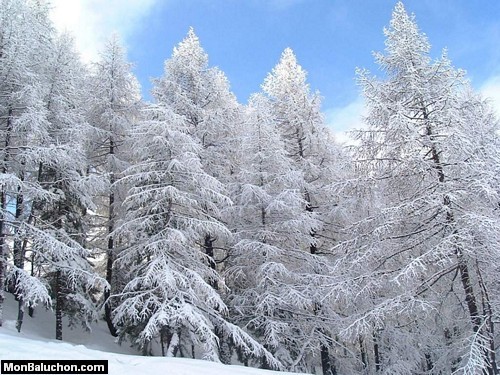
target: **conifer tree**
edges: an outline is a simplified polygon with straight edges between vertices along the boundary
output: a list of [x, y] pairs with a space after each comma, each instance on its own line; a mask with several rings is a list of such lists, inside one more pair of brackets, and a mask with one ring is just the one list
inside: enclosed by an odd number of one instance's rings
[[[191, 27], [186, 37], [175, 47], [172, 55], [165, 63], [164, 76], [157, 80], [153, 90], [156, 101], [171, 108], [175, 113], [183, 118], [188, 132], [200, 147], [198, 154], [204, 171], [221, 182], [218, 193], [228, 195], [226, 186], [238, 163], [237, 157], [239, 150], [239, 132], [241, 124], [241, 108], [234, 95], [230, 92], [228, 79], [219, 68], [209, 66], [208, 56], [202, 47], [198, 38]], [[220, 231], [204, 233], [198, 241], [200, 248], [206, 255], [206, 260], [211, 268], [218, 271], [224, 266], [223, 261], [229, 256], [227, 251], [231, 236]], [[224, 207], [218, 206], [216, 210], [212, 210], [210, 215], [216, 216], [218, 220], [223, 220], [224, 208], [229, 206], [231, 200], [225, 200]], [[208, 280], [214, 289], [220, 289], [216, 279]], [[227, 347], [227, 339], [220, 334], [221, 347]], [[227, 352], [222, 358], [230, 357]], [[219, 201], [217, 205], [223, 203]]]
[[[126, 61], [125, 52], [116, 33], [109, 39], [100, 56], [100, 61], [94, 64], [89, 87], [89, 107], [88, 120], [93, 128], [93, 132], [88, 141], [89, 154], [93, 171], [103, 179], [104, 189], [97, 198], [98, 211], [95, 216], [94, 229], [98, 234], [94, 240], [98, 246], [105, 247], [106, 257], [106, 280], [110, 285], [110, 289], [105, 291], [104, 295], [105, 303], [105, 319], [112, 335], [116, 336], [116, 329], [112, 323], [112, 301], [108, 300], [111, 294], [116, 292], [119, 283], [113, 271], [113, 264], [117, 249], [118, 239], [112, 235], [121, 213], [121, 204], [125, 194], [117, 190], [116, 181], [131, 160], [129, 151], [126, 147], [133, 122], [138, 120], [138, 115], [140, 95], [138, 82], [131, 72], [131, 64]], [[98, 220], [101, 216], [105, 220]]]
[[430, 56], [430, 45], [425, 35], [420, 32], [413, 16], [408, 15], [402, 3], [397, 3], [386, 36], [386, 52], [374, 55], [386, 77], [382, 79], [372, 78], [367, 71], [360, 71], [359, 78], [368, 107], [367, 129], [357, 132], [361, 144], [356, 148], [358, 165], [363, 174], [359, 179], [358, 190], [369, 192], [358, 199], [365, 200], [376, 197], [364, 216], [349, 230], [353, 237], [341, 246], [346, 255], [338, 267], [347, 275], [346, 280], [360, 294], [352, 302], [353, 311], [344, 334], [362, 333], [367, 337], [374, 337], [375, 371], [447, 373], [452, 372], [498, 374], [495, 358], [494, 309], [497, 297], [495, 284], [498, 233], [498, 125], [484, 101], [471, 91], [464, 72], [454, 68], [445, 53], [434, 62]]
[[32, 207], [33, 223], [24, 223], [25, 235], [37, 266], [42, 268], [44, 272], [40, 276], [49, 282], [55, 304], [56, 322], [56, 338], [62, 340], [62, 316], [67, 315], [70, 319], [70, 324], [80, 322], [87, 328], [96, 317], [95, 296], [101, 288], [106, 287], [106, 282], [96, 275], [89, 259], [92, 255], [86, 247], [87, 233], [84, 217], [88, 209], [93, 209], [92, 198], [98, 190], [98, 180], [87, 174], [88, 163], [83, 142], [89, 135], [90, 130], [85, 118], [84, 92], [86, 76], [78, 56], [74, 51], [72, 38], [64, 34], [54, 39], [53, 48], [47, 62], [44, 103], [46, 120], [45, 138], [38, 141], [33, 150], [37, 157], [36, 162], [38, 183], [47, 193], [47, 199], [34, 199]]
[[[46, 286], [37, 279], [26, 273], [24, 269], [24, 255], [26, 251], [26, 243], [21, 233], [21, 225], [31, 217], [30, 208], [34, 199], [48, 196], [36, 180], [36, 159], [38, 155], [36, 146], [46, 135], [47, 126], [44, 103], [45, 75], [46, 64], [52, 45], [53, 30], [48, 18], [48, 9], [44, 3], [34, 3], [27, 1], [17, 1], [1, 0], [0, 7], [0, 129], [2, 143], [0, 150], [1, 159], [0, 210], [0, 326], [2, 322], [2, 315], [4, 286], [7, 278], [10, 291], [14, 293], [19, 305], [17, 328], [21, 329], [24, 304], [33, 306], [40, 302], [48, 304], [50, 300]], [[9, 257], [13, 262], [6, 262]]]
[[[202, 47], [192, 27], [185, 38], [176, 46], [170, 59], [166, 60], [164, 76], [155, 83], [154, 94], [157, 102], [170, 106], [174, 112], [184, 118], [189, 133], [201, 147], [199, 153], [204, 171], [223, 183], [221, 193], [223, 191], [233, 168], [234, 155], [237, 151], [239, 141], [237, 135], [241, 109], [234, 96], [230, 91], [228, 81], [223, 72], [214, 67], [209, 67], [208, 56]], [[216, 269], [215, 242], [218, 248], [224, 248], [223, 236], [218, 233], [205, 233], [200, 240], [202, 247], [207, 255], [212, 268]]]
[[[310, 345], [304, 342], [312, 330], [300, 315], [312, 309], [313, 302], [303, 286], [312, 269], [321, 265], [321, 260], [309, 252], [310, 228], [318, 225], [315, 214], [304, 210], [306, 203], [301, 190], [303, 180], [302, 173], [293, 168], [293, 161], [286, 153], [284, 142], [273, 119], [269, 102], [261, 95], [254, 95], [251, 99], [245, 124], [245, 133], [240, 146], [242, 158], [239, 172], [235, 176], [232, 192], [233, 203], [231, 221], [235, 235], [235, 243], [232, 248], [227, 275], [231, 290], [231, 306], [234, 311], [234, 318], [241, 325], [248, 326], [259, 336], [266, 347], [274, 353], [290, 369], [307, 371], [307, 356], [310, 352]], [[268, 369], [268, 364], [264, 361], [261, 366]]]
[[[292, 50], [288, 47], [283, 53], [279, 62], [267, 76], [262, 86], [263, 91], [270, 103], [270, 110], [284, 141], [286, 153], [293, 161], [293, 168], [303, 175], [300, 187], [305, 203], [303, 209], [317, 217], [316, 224], [309, 229], [309, 252], [313, 255], [320, 255], [331, 260], [333, 255], [330, 250], [340, 238], [340, 229], [344, 222], [344, 197], [339, 195], [338, 184], [349, 177], [349, 164], [346, 156], [336, 144], [323, 124], [323, 120], [320, 110], [320, 97], [318, 93], [312, 94], [306, 80], [306, 72], [298, 63]], [[324, 326], [323, 319], [332, 306], [322, 306], [326, 296], [319, 294], [319, 289], [312, 284], [307, 292], [315, 303], [312, 311], [319, 325]], [[318, 334], [325, 338], [320, 348], [323, 373], [329, 375], [335, 372], [330, 357], [329, 339], [325, 329], [319, 329]], [[322, 269], [327, 275], [328, 269]]]
[[[66, 36], [57, 37], [49, 20], [47, 3], [43, 2], [20, 1], [16, 2], [4, 0], [1, 7], [2, 27], [1, 65], [2, 83], [1, 91], [2, 131], [5, 141], [2, 150], [2, 219], [0, 225], [2, 244], [0, 283], [4, 286], [5, 274], [8, 280], [9, 290], [13, 292], [19, 303], [17, 329], [21, 329], [25, 305], [31, 307], [40, 302], [50, 305], [50, 292], [55, 301], [57, 321], [56, 338], [62, 339], [62, 310], [84, 323], [91, 312], [91, 290], [99, 281], [88, 262], [88, 254], [84, 248], [85, 230], [81, 225], [81, 216], [89, 206], [93, 183], [85, 175], [86, 160], [79, 142], [86, 137], [80, 88], [84, 86], [82, 72], [78, 57], [72, 50], [72, 41]], [[29, 253], [33, 268], [40, 271], [29, 275], [24, 264]], [[12, 236], [12, 250], [7, 245], [6, 236]], [[5, 263], [7, 255], [12, 255], [13, 263]]]
[[146, 106], [143, 110], [143, 119], [133, 129], [131, 149], [136, 150], [134, 157], [135, 163], [128, 168], [120, 182], [130, 187], [125, 202], [126, 214], [121, 224], [115, 231], [127, 244], [116, 260], [118, 267], [126, 273], [127, 283], [119, 296], [121, 302], [115, 310], [114, 322], [119, 326], [122, 337], [127, 335], [147, 353], [152, 340], [158, 337], [172, 343], [187, 335], [195, 351], [201, 349], [204, 358], [219, 361], [218, 336], [228, 337], [233, 344], [253, 356], [266, 358], [273, 368], [281, 368], [280, 364], [272, 355], [240, 328], [228, 322], [226, 306], [214, 284], [224, 289], [224, 281], [212, 266], [212, 258], [200, 250], [199, 242], [207, 233], [230, 237], [229, 229], [219, 220], [220, 208], [228, 205], [229, 199], [223, 192], [223, 186], [217, 179], [205, 172], [200, 155], [204, 147], [191, 134], [191, 119], [175, 112], [159, 93], [159, 86], [153, 90], [157, 103]]

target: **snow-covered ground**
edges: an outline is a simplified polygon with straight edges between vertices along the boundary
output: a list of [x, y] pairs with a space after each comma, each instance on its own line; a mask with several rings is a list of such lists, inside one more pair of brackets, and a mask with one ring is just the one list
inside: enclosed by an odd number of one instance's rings
[[106, 325], [102, 322], [95, 325], [92, 334], [79, 329], [71, 330], [65, 326], [63, 333], [64, 343], [51, 338], [55, 336], [55, 319], [52, 312], [37, 308], [34, 318], [26, 316], [22, 332], [18, 333], [15, 328], [16, 310], [16, 304], [11, 295], [7, 293], [4, 314], [4, 323], [0, 330], [0, 359], [17, 360], [67, 360], [71, 359], [80, 360], [108, 360], [108, 374], [130, 375], [134, 374], [163, 375], [256, 375], [287, 374], [239, 366], [229, 366], [211, 362], [181, 358], [149, 357], [133, 355], [136, 351], [127, 344], [119, 345], [107, 331]]

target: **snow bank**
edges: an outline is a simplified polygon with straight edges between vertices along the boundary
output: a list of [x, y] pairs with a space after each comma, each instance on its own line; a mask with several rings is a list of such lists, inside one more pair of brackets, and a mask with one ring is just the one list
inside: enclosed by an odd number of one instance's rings
[[181, 358], [153, 357], [146, 357], [122, 353], [131, 353], [135, 350], [126, 345], [118, 345], [113, 337], [107, 333], [105, 325], [101, 322], [94, 329], [91, 334], [80, 329], [71, 330], [64, 326], [64, 340], [70, 342], [61, 342], [49, 339], [55, 335], [54, 330], [55, 323], [52, 312], [38, 308], [33, 319], [26, 315], [22, 333], [18, 333], [15, 328], [15, 302], [11, 295], [7, 293], [4, 315], [5, 320], [3, 325], [0, 329], [0, 359], [8, 360], [108, 360], [108, 368], [109, 374], [130, 375], [141, 374], [156, 375], [194, 375], [198, 374], [209, 375], [267, 375], [278, 374], [283, 375], [287, 373], [256, 369], [240, 366], [230, 366], [206, 361]]
[[108, 360], [109, 374], [130, 375], [134, 374], [163, 375], [193, 375], [197, 374], [210, 375], [260, 375], [283, 374], [278, 372], [262, 370], [239, 366], [229, 366], [211, 362], [181, 358], [151, 357], [145, 357], [106, 352], [89, 349], [82, 345], [74, 345], [62, 342], [46, 341], [24, 338], [13, 330], [12, 324], [8, 324], [7, 327], [0, 328], [0, 336], [1, 358], [11, 360], [27, 360], [32, 359], [55, 360], [65, 359], [84, 360]]

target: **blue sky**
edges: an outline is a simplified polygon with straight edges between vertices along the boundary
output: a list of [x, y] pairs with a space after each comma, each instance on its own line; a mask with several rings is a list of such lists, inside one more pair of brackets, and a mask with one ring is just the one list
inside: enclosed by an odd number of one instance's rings
[[[337, 131], [353, 125], [346, 122], [356, 122], [362, 105], [359, 98], [359, 90], [355, 83], [355, 67], [367, 68], [377, 75], [377, 68], [373, 62], [372, 51], [381, 51], [384, 47], [383, 27], [388, 25], [396, 1], [392, 0], [71, 0], [53, 0], [56, 10], [61, 12], [55, 19], [57, 24], [73, 31], [85, 57], [92, 60], [104, 37], [113, 31], [120, 32], [128, 49], [129, 60], [136, 65], [135, 72], [141, 83], [145, 98], [149, 99], [150, 78], [161, 76], [163, 72], [163, 62], [171, 55], [173, 47], [184, 38], [190, 26], [194, 28], [213, 65], [220, 67], [228, 76], [233, 91], [244, 104], [251, 93], [258, 91], [263, 80], [279, 59], [281, 52], [287, 47], [294, 49], [300, 64], [307, 70], [311, 89], [320, 91], [323, 98], [323, 108], [330, 122], [336, 122]], [[474, 87], [484, 90], [487, 95], [496, 96], [500, 88], [500, 0], [408, 0], [403, 2], [407, 10], [414, 13], [421, 30], [427, 34], [433, 47], [432, 54], [437, 57], [445, 46], [448, 53], [455, 66], [467, 70]]]

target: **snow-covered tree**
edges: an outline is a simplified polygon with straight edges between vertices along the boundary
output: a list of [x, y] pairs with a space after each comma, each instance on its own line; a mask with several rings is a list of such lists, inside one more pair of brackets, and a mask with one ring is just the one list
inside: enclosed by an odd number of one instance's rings
[[116, 329], [113, 325], [111, 316], [112, 306], [108, 299], [111, 294], [115, 292], [117, 281], [113, 271], [113, 266], [117, 245], [117, 241], [112, 234], [115, 228], [115, 223], [120, 215], [121, 204], [124, 193], [118, 191], [115, 182], [130, 161], [130, 153], [126, 146], [133, 122], [138, 120], [140, 92], [139, 84], [131, 71], [131, 64], [127, 62], [125, 52], [117, 35], [113, 35], [108, 41], [100, 56], [100, 61], [94, 64], [90, 84], [88, 88], [89, 100], [89, 109], [88, 120], [93, 128], [95, 133], [88, 138], [92, 171], [102, 177], [105, 189], [96, 198], [98, 208], [93, 225], [94, 236], [93, 241], [106, 250], [106, 279], [111, 288], [104, 292], [105, 306], [105, 318], [112, 335], [116, 336]]
[[200, 250], [200, 240], [208, 233], [227, 237], [231, 234], [224, 224], [218, 219], [220, 208], [228, 204], [228, 198], [222, 193], [223, 187], [219, 181], [205, 172], [200, 156], [203, 147], [190, 133], [191, 124], [185, 116], [176, 113], [157, 96], [157, 104], [148, 105], [142, 110], [144, 119], [134, 127], [132, 137], [136, 163], [127, 169], [121, 182], [131, 186], [124, 202], [127, 213], [122, 223], [115, 231], [127, 244], [116, 260], [117, 265], [128, 276], [128, 282], [120, 296], [120, 304], [115, 310], [114, 320], [123, 336], [129, 334], [140, 347], [147, 348], [153, 339], [167, 335], [167, 342], [175, 343], [171, 336], [187, 335], [196, 351], [202, 350], [204, 359], [219, 360], [218, 334], [227, 337], [237, 346], [256, 357], [266, 357], [273, 367], [281, 367], [272, 355], [242, 330], [227, 321], [227, 307], [213, 284], [224, 287], [223, 280], [211, 266], [212, 259]]
[[[231, 220], [235, 234], [235, 241], [228, 263], [227, 277], [231, 291], [231, 306], [235, 314], [234, 319], [241, 325], [250, 327], [259, 336], [266, 347], [273, 352], [280, 361], [293, 370], [307, 370], [306, 356], [310, 353], [311, 345], [307, 342], [317, 340], [311, 336], [315, 329], [304, 323], [303, 314], [313, 310], [314, 302], [304, 286], [305, 280], [315, 267], [321, 266], [321, 261], [309, 251], [311, 229], [319, 225], [314, 214], [304, 209], [307, 203], [302, 194], [303, 179], [302, 172], [294, 169], [293, 162], [287, 154], [284, 142], [279, 133], [267, 100], [262, 95], [254, 95], [251, 100], [245, 124], [246, 131], [240, 147], [242, 157], [240, 171], [236, 174], [232, 194], [234, 202]], [[267, 367], [265, 361], [262, 366]]]
[[[78, 64], [79, 57], [71, 51], [72, 41], [65, 36], [57, 37], [48, 17], [48, 6], [45, 2], [19, 1], [2, 1], [1, 10], [0, 52], [2, 77], [0, 107], [2, 123], [1, 128], [5, 141], [2, 147], [2, 219], [0, 223], [2, 239], [0, 284], [4, 285], [4, 275], [8, 280], [9, 290], [13, 292], [19, 303], [17, 328], [21, 329], [25, 304], [31, 307], [40, 302], [50, 304], [50, 291], [56, 301], [57, 329], [56, 338], [61, 338], [62, 299], [66, 300], [66, 312], [71, 308], [75, 314], [88, 311], [88, 299], [83, 298], [85, 285], [81, 280], [88, 280], [90, 285], [97, 281], [92, 273], [92, 267], [87, 264], [87, 255], [83, 247], [85, 232], [81, 225], [81, 215], [90, 202], [92, 183], [85, 178], [85, 160], [79, 142], [85, 136], [82, 124], [82, 106], [79, 88], [83, 86], [81, 74], [84, 70]], [[29, 275], [25, 269], [25, 259], [29, 252], [33, 265], [32, 269], [38, 268], [39, 273]], [[14, 261], [8, 263], [5, 275], [5, 261], [7, 256]], [[63, 292], [63, 282], [69, 289]]]
[[[36, 196], [45, 195], [39, 185], [33, 182], [33, 174], [30, 170], [34, 157], [32, 145], [45, 134], [46, 122], [43, 103], [44, 87], [44, 67], [51, 45], [51, 27], [48, 21], [47, 8], [44, 3], [34, 3], [27, 1], [15, 1], [1, 0], [0, 5], [0, 137], [2, 141], [0, 148], [0, 206], [0, 326], [2, 321], [3, 294], [6, 277], [9, 281], [9, 290], [13, 291], [20, 303], [18, 329], [22, 320], [22, 310], [25, 300], [29, 305], [49, 301], [47, 290], [37, 279], [29, 276], [24, 270], [24, 255], [25, 243], [18, 235], [20, 225], [29, 215], [30, 200]], [[14, 261], [8, 263], [9, 258]]]
[[302, 188], [308, 211], [318, 213], [324, 222], [324, 229], [316, 228], [311, 235], [311, 253], [326, 252], [332, 242], [331, 237], [335, 235], [335, 226], [328, 226], [328, 222], [332, 219], [332, 212], [338, 209], [339, 197], [332, 196], [334, 184], [348, 175], [346, 159], [341, 150], [334, 142], [330, 132], [326, 129], [320, 109], [321, 102], [319, 93], [312, 94], [306, 80], [307, 73], [298, 63], [292, 50], [288, 47], [283, 53], [279, 62], [267, 76], [262, 86], [263, 91], [271, 104], [271, 110], [285, 143], [287, 153], [295, 163], [295, 168], [301, 171], [304, 176], [304, 182]]
[[430, 46], [425, 35], [420, 32], [413, 16], [408, 15], [402, 4], [397, 3], [389, 26], [386, 30], [386, 52], [374, 55], [385, 75], [382, 79], [373, 78], [364, 70], [358, 74], [368, 108], [367, 129], [358, 131], [359, 146], [355, 148], [359, 170], [362, 174], [356, 188], [363, 193], [358, 199], [365, 202], [364, 215], [349, 230], [353, 237], [338, 247], [346, 253], [337, 269], [345, 274], [344, 291], [354, 297], [350, 301], [352, 312], [345, 322], [342, 334], [351, 339], [360, 335], [374, 343], [372, 372], [383, 371], [387, 373], [477, 373], [496, 374], [494, 323], [498, 286], [496, 280], [499, 234], [498, 197], [498, 125], [486, 103], [471, 91], [464, 72], [453, 68], [445, 53], [434, 62], [429, 55]]
[[[223, 72], [215, 67], [209, 67], [208, 56], [201, 46], [198, 38], [191, 27], [184, 40], [175, 47], [171, 58], [165, 61], [165, 69], [164, 76], [157, 81], [153, 92], [157, 102], [170, 106], [175, 113], [183, 117], [189, 132], [201, 147], [199, 153], [203, 168], [207, 173], [225, 184], [229, 176], [234, 170], [235, 156], [238, 146], [238, 127], [241, 122], [241, 109], [234, 96], [229, 89], [229, 83]], [[203, 248], [210, 260], [211, 266], [215, 269], [216, 262], [214, 242], [218, 241], [218, 247], [222, 248], [225, 244], [220, 241], [223, 237], [216, 232], [207, 232], [200, 239]]]
[[[170, 106], [175, 113], [184, 119], [188, 132], [200, 146], [199, 155], [204, 171], [221, 182], [219, 193], [227, 195], [226, 186], [238, 163], [239, 143], [239, 132], [242, 124], [241, 107], [237, 102], [235, 96], [230, 92], [228, 80], [222, 71], [215, 67], [210, 67], [207, 54], [203, 49], [197, 36], [191, 27], [185, 39], [176, 46], [170, 59], [165, 61], [165, 69], [163, 77], [157, 80], [153, 90], [156, 102]], [[200, 249], [207, 255], [207, 260], [213, 270], [219, 270], [224, 267], [223, 260], [227, 258], [228, 240], [230, 236], [225, 235], [221, 232], [207, 232], [199, 238]], [[217, 289], [218, 285], [215, 279], [210, 281], [211, 285]], [[221, 211], [222, 207], [218, 207], [218, 211], [212, 211], [211, 216]], [[222, 359], [229, 357], [229, 352]], [[226, 341], [221, 335], [220, 340]], [[227, 347], [227, 343], [220, 345]], [[230, 202], [226, 201], [225, 206]], [[223, 219], [220, 215], [218, 219]]]
[[[324, 124], [320, 109], [320, 97], [318, 93], [312, 94], [306, 80], [306, 72], [298, 63], [292, 50], [288, 47], [283, 53], [279, 62], [265, 79], [262, 88], [270, 104], [271, 113], [284, 141], [286, 153], [293, 161], [293, 168], [302, 173], [302, 181], [300, 187], [305, 203], [303, 209], [316, 215], [318, 221], [315, 226], [310, 228], [309, 252], [314, 255], [322, 255], [331, 259], [331, 248], [338, 241], [342, 227], [346, 220], [343, 201], [344, 197], [340, 195], [336, 185], [349, 176], [349, 164], [346, 156], [336, 144]], [[310, 298], [316, 301], [315, 313], [319, 322], [323, 321], [322, 314], [331, 307], [321, 307], [323, 298], [316, 287], [309, 290]], [[325, 344], [320, 347], [324, 375], [334, 373], [329, 356], [329, 345]]]
[[[56, 308], [56, 339], [62, 339], [62, 315], [67, 314], [72, 322], [81, 321], [86, 327], [97, 315], [93, 303], [95, 288], [103, 287], [107, 283], [94, 273], [93, 268], [88, 259], [91, 254], [85, 248], [87, 230], [84, 219], [87, 209], [93, 208], [92, 198], [98, 190], [98, 180], [87, 174], [88, 163], [83, 142], [88, 136], [90, 129], [85, 120], [84, 94], [85, 80], [85, 70], [74, 50], [72, 38], [64, 34], [54, 39], [53, 48], [47, 62], [44, 103], [46, 120], [45, 137], [41, 139], [33, 146], [32, 153], [36, 156], [37, 178], [39, 184], [47, 193], [47, 198], [33, 200], [31, 211], [34, 221], [24, 223], [24, 233], [38, 265], [43, 271], [42, 277], [49, 281]], [[46, 232], [42, 237], [41, 231]]]
[[231, 167], [228, 163], [228, 156], [231, 152], [233, 137], [232, 131], [238, 118], [240, 107], [230, 90], [227, 78], [221, 70], [216, 67], [210, 67], [208, 63], [208, 56], [202, 47], [197, 36], [191, 27], [185, 39], [176, 46], [170, 59], [165, 61], [165, 69], [163, 77], [157, 80], [153, 90], [156, 101], [170, 106], [175, 113], [183, 117], [188, 125], [189, 132], [202, 147], [201, 156], [204, 169], [211, 175], [219, 179], [224, 179], [229, 172]]

